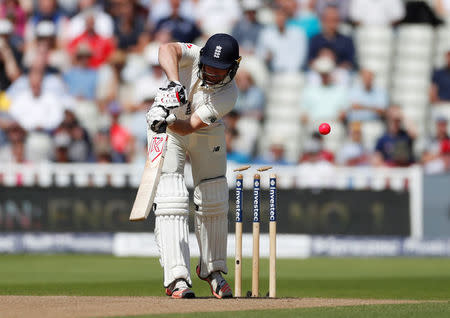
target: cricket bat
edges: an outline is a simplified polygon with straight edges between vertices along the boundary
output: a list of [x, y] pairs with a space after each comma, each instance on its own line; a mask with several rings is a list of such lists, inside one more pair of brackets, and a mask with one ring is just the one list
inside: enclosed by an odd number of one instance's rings
[[143, 174], [129, 219], [131, 221], [141, 221], [147, 219], [154, 201], [160, 177], [166, 151], [168, 136], [164, 131], [160, 133], [155, 133], [150, 139], [150, 145], [148, 150], [146, 162]]

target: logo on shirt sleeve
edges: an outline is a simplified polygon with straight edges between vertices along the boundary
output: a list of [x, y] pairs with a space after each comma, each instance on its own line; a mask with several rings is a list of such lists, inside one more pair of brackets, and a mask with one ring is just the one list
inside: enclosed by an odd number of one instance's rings
[[185, 45], [188, 49], [192, 48], [193, 44], [188, 43], [184, 43]]

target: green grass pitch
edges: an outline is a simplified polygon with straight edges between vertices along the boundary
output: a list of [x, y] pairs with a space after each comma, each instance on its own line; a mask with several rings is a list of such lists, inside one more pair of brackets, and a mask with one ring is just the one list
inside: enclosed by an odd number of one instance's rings
[[[278, 259], [277, 264], [277, 297], [373, 298], [384, 299], [450, 300], [450, 259], [431, 258], [427, 259], [409, 258], [360, 259], [356, 258], [316, 258], [303, 260], [295, 259]], [[163, 296], [162, 277], [162, 270], [156, 258], [116, 258], [111, 256], [91, 255], [0, 255], [0, 295], [67, 295], [132, 296], [136, 295]], [[435, 304], [365, 306], [352, 307], [285, 310], [259, 312], [242, 312], [242, 317], [291, 317], [296, 317], [303, 313], [308, 317], [383, 317], [450, 317], [450, 307], [448, 302]], [[268, 289], [268, 259], [262, 259], [260, 266], [260, 293], [265, 294]], [[243, 291], [251, 290], [251, 259], [243, 259]], [[197, 296], [211, 296], [206, 283], [199, 280], [193, 272], [193, 288]], [[227, 277], [229, 282], [233, 285], [233, 259], [228, 262], [230, 273]], [[205, 317], [226, 317], [226, 313], [211, 313]], [[191, 266], [194, 271], [196, 260], [192, 259]], [[192, 317], [187, 315], [179, 316], [171, 314], [172, 317]], [[237, 312], [233, 317], [241, 317]]]

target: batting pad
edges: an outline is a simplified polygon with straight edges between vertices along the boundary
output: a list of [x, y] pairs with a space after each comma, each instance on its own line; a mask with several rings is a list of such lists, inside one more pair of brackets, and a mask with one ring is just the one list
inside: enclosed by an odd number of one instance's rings
[[161, 265], [164, 269], [164, 286], [167, 287], [176, 279], [182, 278], [186, 280], [189, 285], [192, 284], [190, 276], [190, 265], [188, 217], [189, 211], [189, 195], [184, 180], [184, 176], [180, 174], [161, 174], [160, 181], [155, 200], [156, 205], [155, 216], [155, 237], [160, 253], [160, 261]]
[[214, 179], [203, 181], [195, 188], [194, 195], [194, 202], [196, 206], [195, 217], [195, 230], [200, 252], [200, 258], [199, 262], [200, 268], [200, 278], [206, 278], [212, 272], [217, 271], [228, 272], [226, 264], [226, 258], [228, 223], [227, 219], [228, 207], [228, 187], [225, 176]]

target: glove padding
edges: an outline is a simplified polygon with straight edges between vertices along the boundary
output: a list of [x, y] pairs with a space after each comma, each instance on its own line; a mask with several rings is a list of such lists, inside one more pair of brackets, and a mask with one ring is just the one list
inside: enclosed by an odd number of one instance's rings
[[175, 81], [171, 81], [167, 87], [158, 89], [154, 102], [157, 105], [165, 107], [166, 109], [170, 109], [182, 106], [184, 104], [187, 102], [186, 91], [184, 86], [182, 86], [180, 82]]
[[149, 109], [146, 115], [146, 119], [149, 126], [152, 131], [159, 133], [165, 132], [166, 128], [170, 125], [174, 123], [177, 118], [174, 114], [170, 114], [169, 110], [159, 105], [155, 105]]

